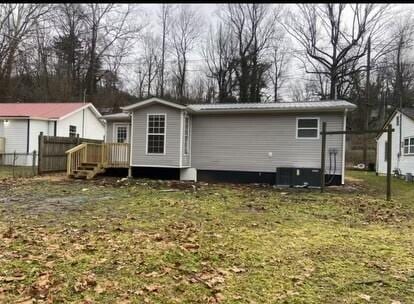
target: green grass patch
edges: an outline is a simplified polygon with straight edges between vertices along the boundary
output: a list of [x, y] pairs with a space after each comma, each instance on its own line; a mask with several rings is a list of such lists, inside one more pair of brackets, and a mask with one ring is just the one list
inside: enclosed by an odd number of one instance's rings
[[317, 190], [295, 189], [279, 190], [269, 187], [225, 185], [188, 184], [139, 180], [122, 183], [109, 178], [92, 181], [71, 181], [60, 178], [6, 179], [0, 186], [0, 303], [13, 303], [21, 301], [64, 303], [339, 303], [414, 303], [414, 185], [393, 179], [393, 201], [385, 201], [385, 179], [368, 172], [348, 172], [349, 180], [346, 187], [328, 188], [324, 195]]

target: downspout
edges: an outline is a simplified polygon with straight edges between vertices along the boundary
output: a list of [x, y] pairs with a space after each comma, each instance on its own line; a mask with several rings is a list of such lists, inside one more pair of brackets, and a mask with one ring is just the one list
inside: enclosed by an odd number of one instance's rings
[[54, 121], [54, 136], [57, 136], [57, 121]]
[[128, 178], [132, 178], [132, 162], [133, 144], [133, 112], [129, 112], [130, 118], [130, 140], [129, 145], [130, 143], [129, 163], [130, 163], [128, 171]]
[[85, 109], [83, 109], [82, 112], [82, 138], [85, 138], [84, 131], [84, 127], [85, 113]]
[[402, 143], [402, 117], [402, 109], [400, 109], [400, 117], [399, 122], [400, 120], [399, 129], [399, 148], [398, 159], [397, 168], [400, 169], [400, 161], [402, 154], [402, 147], [401, 149]]
[[30, 119], [28, 119], [27, 122], [27, 150], [26, 148], [27, 152], [28, 153], [29, 153], [30, 137]]
[[[346, 153], [345, 155], [346, 145], [346, 133], [343, 134], [342, 154], [342, 171], [341, 184], [344, 185], [345, 183], [345, 159]], [[344, 112], [343, 131], [346, 131], [346, 127], [347, 111], [349, 110], [345, 109]]]

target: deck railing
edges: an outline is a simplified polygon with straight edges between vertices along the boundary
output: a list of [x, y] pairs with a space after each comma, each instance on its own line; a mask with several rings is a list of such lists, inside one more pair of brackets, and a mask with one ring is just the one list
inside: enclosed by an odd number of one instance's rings
[[73, 175], [74, 171], [78, 170], [81, 165], [86, 163], [97, 164], [105, 168], [129, 168], [130, 150], [128, 143], [106, 143], [102, 144], [88, 143], [83, 143], [65, 152], [67, 155], [67, 175]]
[[128, 143], [105, 143], [103, 149], [104, 167], [118, 168], [122, 168], [129, 167], [130, 153], [130, 148]]

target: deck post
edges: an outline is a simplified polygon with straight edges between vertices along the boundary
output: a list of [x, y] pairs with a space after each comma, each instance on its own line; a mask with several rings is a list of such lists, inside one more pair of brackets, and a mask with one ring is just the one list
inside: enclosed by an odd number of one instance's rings
[[38, 137], [38, 165], [37, 167], [38, 175], [41, 175], [42, 171], [43, 156], [44, 152], [43, 150], [44, 148], [44, 137], [43, 132], [40, 132], [39, 136]]
[[321, 152], [321, 167], [320, 178], [321, 186], [320, 184], [321, 193], [325, 192], [324, 191], [325, 185], [325, 160], [326, 140], [326, 122], [323, 122], [322, 126], [322, 130], [321, 135], [322, 135]]
[[392, 159], [392, 132], [393, 130], [391, 124], [388, 126], [387, 133], [387, 193], [386, 197], [387, 201], [390, 201], [391, 199], [391, 169], [392, 163], [391, 165]]

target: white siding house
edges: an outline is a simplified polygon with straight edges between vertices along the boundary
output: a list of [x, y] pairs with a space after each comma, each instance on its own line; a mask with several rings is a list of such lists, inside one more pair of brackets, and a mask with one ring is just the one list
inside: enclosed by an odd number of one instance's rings
[[[414, 175], [414, 109], [403, 109], [399, 110], [395, 110], [385, 124], [384, 129], [391, 125], [395, 131], [393, 132], [391, 150], [391, 170], [396, 170], [401, 174], [405, 175], [409, 173]], [[387, 137], [387, 133], [382, 133], [377, 139], [376, 170], [378, 174], [386, 174], [387, 170], [387, 153], [386, 149]]]
[[[0, 103], [0, 137], [5, 144], [0, 147], [0, 154], [9, 154], [15, 152], [18, 154], [28, 154], [38, 150], [38, 136], [42, 131], [44, 135], [53, 136], [61, 136], [66, 137], [79, 135], [80, 137], [94, 139], [104, 139], [105, 135], [105, 128], [104, 124], [100, 119], [101, 115], [92, 104], [76, 103]], [[32, 156], [19, 155], [17, 161], [17, 165], [32, 165]], [[7, 157], [3, 155], [2, 162], [7, 165], [12, 161], [12, 157]]]

